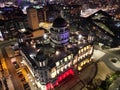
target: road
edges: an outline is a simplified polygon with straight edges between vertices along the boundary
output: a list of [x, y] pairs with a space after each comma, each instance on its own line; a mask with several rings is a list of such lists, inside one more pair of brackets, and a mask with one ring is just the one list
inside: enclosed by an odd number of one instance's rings
[[[6, 64], [7, 67], [9, 72], [8, 72], [12, 76], [10, 77], [12, 81], [11, 81], [12, 83], [8, 83], [11, 84], [11, 85], [8, 86], [10, 86], [13, 85], [14, 90], [24, 90], [23, 87], [22, 83], [20, 81], [17, 75], [15, 68], [14, 68], [14, 66], [12, 65], [10, 58], [8, 57], [6, 50], [5, 50], [5, 47], [8, 47], [10, 44], [14, 44], [16, 42], [16, 40], [7, 41], [0, 43], [0, 48], [1, 48], [2, 53], [5, 60]], [[13, 84], [12, 84], [13, 83]]]
[[[11, 62], [11, 61], [7, 54], [5, 49], [4, 48], [0, 49], [2, 50], [3, 55], [5, 58], [6, 64], [8, 68], [9, 73], [11, 76], [11, 77], [14, 87], [15, 90], [24, 90], [22, 84], [19, 79], [18, 77], [15, 69]], [[18, 89], [18, 87], [19, 87], [19, 88]]]

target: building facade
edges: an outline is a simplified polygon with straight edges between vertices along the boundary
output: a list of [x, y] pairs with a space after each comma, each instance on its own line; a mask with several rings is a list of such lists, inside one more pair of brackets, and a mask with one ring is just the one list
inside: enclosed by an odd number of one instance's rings
[[93, 48], [92, 44], [87, 41], [89, 40], [84, 40], [84, 36], [83, 38], [82, 35], [78, 33], [74, 33], [70, 32], [70, 29], [68, 24], [63, 18], [59, 17], [54, 20], [51, 30], [50, 28], [50, 33], [46, 33], [41, 37], [34, 39], [26, 39], [26, 40], [21, 37], [19, 40], [20, 51], [21, 55], [25, 58], [24, 61], [24, 63], [28, 68], [35, 79], [36, 85], [37, 83], [38, 88], [41, 88], [41, 90], [51, 90], [58, 86], [61, 82], [64, 82], [64, 79], [72, 75], [72, 76], [77, 72], [84, 68], [84, 67], [92, 62], [91, 56], [93, 53]]

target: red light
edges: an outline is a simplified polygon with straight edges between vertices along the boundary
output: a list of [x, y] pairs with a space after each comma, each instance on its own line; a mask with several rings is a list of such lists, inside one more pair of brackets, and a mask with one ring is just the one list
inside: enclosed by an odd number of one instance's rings
[[49, 90], [50, 89], [50, 85], [48, 83], [46, 86], [46, 90]]
[[54, 87], [52, 83], [51, 86], [52, 90]]
[[52, 84], [53, 83], [50, 83], [46, 85], [46, 90], [50, 90], [54, 88]]
[[70, 69], [58, 77], [58, 79], [55, 84], [54, 86], [57, 86], [59, 83], [60, 82], [64, 79], [70, 75], [74, 75], [74, 71], [71, 69]]
[[56, 87], [58, 84], [58, 80], [55, 84]]

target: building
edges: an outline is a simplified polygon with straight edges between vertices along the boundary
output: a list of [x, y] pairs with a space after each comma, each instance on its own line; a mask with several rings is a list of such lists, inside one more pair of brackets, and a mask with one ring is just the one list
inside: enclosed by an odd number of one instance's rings
[[18, 30], [24, 29], [25, 27], [26, 14], [25, 16], [22, 11], [19, 7], [11, 6], [4, 6], [6, 7], [1, 7], [0, 10], [0, 30], [3, 35], [4, 40], [5, 39], [8, 39], [16, 37]]
[[97, 12], [93, 14], [88, 17], [86, 18], [88, 18], [90, 22], [88, 22], [92, 25], [90, 27], [94, 28], [90, 30], [94, 30], [91, 32], [95, 32], [96, 36], [97, 39], [98, 37], [98, 42], [103, 43], [105, 45], [112, 47], [116, 47], [120, 45], [119, 41], [120, 39], [120, 30], [119, 32], [120, 28], [120, 20], [116, 20], [113, 16], [109, 15], [107, 12], [101, 10], [97, 11]]
[[91, 56], [93, 53], [93, 47], [91, 43], [86, 39], [78, 32], [70, 32], [69, 26], [68, 24], [63, 18], [59, 17], [54, 20], [51, 30], [50, 28], [50, 33], [46, 33], [41, 37], [26, 39], [21, 35], [21, 37], [19, 37], [19, 40], [20, 52], [24, 59], [23, 63], [27, 66], [29, 70], [35, 79], [35, 81], [39, 89], [40, 88], [42, 90], [51, 90], [56, 87], [62, 82], [64, 82], [64, 79], [78, 72], [86, 66], [92, 62]]
[[39, 28], [38, 18], [37, 14], [37, 10], [35, 8], [31, 7], [30, 6], [27, 10], [28, 20], [29, 28], [33, 29], [34, 30]]

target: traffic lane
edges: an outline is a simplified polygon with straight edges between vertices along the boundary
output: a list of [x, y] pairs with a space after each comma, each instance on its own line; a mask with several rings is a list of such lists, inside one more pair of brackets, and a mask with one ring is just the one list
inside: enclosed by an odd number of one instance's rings
[[5, 57], [7, 68], [8, 66], [8, 70], [11, 75], [11, 77], [14, 87], [15, 90], [24, 90], [22, 84], [19, 79], [15, 69], [12, 64], [10, 58], [8, 58], [7, 54], [4, 48], [2, 48], [2, 52], [4, 57]]

